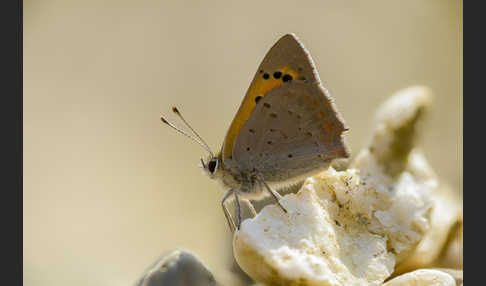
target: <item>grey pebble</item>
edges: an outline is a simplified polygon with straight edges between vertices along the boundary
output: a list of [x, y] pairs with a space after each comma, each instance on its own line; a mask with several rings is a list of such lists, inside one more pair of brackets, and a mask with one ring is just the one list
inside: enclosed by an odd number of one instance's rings
[[151, 266], [148, 269], [135, 285], [138, 286], [207, 286], [216, 286], [218, 285], [213, 275], [207, 267], [196, 257], [192, 254], [184, 250], [175, 250], [169, 254], [160, 258]]

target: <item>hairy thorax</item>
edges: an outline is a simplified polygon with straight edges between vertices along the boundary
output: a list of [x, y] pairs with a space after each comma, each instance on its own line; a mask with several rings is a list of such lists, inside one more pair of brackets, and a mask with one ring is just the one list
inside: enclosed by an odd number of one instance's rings
[[246, 199], [260, 199], [266, 195], [266, 192], [263, 192], [264, 188], [263, 184], [260, 183], [256, 172], [248, 171], [239, 171], [233, 168], [229, 168], [223, 164], [221, 165], [217, 173], [212, 177], [221, 184], [225, 191], [232, 189], [238, 191], [240, 195]]

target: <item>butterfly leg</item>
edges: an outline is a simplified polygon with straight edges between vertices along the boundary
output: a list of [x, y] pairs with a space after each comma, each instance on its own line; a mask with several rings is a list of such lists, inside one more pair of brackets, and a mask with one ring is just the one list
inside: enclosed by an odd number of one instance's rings
[[236, 205], [237, 219], [237, 228], [239, 231], [241, 224], [242, 219], [241, 216], [241, 210], [240, 203], [238, 195], [238, 190], [234, 191]]
[[235, 224], [225, 204], [226, 200], [234, 193], [234, 190], [229, 190], [225, 195], [221, 202], [224, 214], [228, 223], [230, 229], [233, 234], [235, 230]]
[[258, 214], [257, 213], [255, 209], [250, 200], [246, 199], [244, 201], [247, 205], [252, 215], [252, 217], [254, 217]]
[[277, 192], [271, 189], [265, 181], [261, 177], [261, 182], [263, 183], [265, 187], [273, 197], [281, 209], [286, 213], [287, 213], [287, 211], [280, 203], [281, 198], [282, 200], [282, 196]]

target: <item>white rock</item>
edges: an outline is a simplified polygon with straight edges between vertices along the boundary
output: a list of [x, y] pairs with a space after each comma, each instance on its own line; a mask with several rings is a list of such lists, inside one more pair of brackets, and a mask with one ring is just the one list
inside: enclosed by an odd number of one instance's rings
[[[455, 233], [451, 233], [460, 222], [462, 214], [462, 208], [459, 200], [452, 190], [443, 185], [435, 189], [433, 193], [434, 201], [431, 217], [431, 225], [429, 230], [413, 252], [402, 262], [396, 268], [395, 273], [401, 273], [420, 268], [428, 268], [444, 263], [437, 261], [446, 246], [447, 240], [452, 241], [448, 244], [452, 245], [456, 240], [450, 239]], [[459, 261], [462, 253], [461, 249], [456, 255], [452, 255], [451, 259], [446, 259], [442, 258], [442, 260]], [[450, 267], [460, 267], [457, 262], [450, 265], [445, 264]], [[454, 245], [462, 245], [462, 243], [457, 243]]]
[[401, 275], [383, 284], [383, 286], [456, 286], [456, 282], [454, 278], [449, 274], [445, 272], [439, 270], [431, 269], [421, 269]]
[[417, 87], [400, 92], [385, 103], [378, 112], [375, 130], [369, 147], [361, 151], [348, 170], [338, 172], [332, 168], [307, 180], [298, 193], [284, 196], [280, 203], [289, 211], [285, 214], [275, 205], [266, 206], [255, 218], [245, 220], [239, 231], [235, 233], [233, 244], [235, 257], [242, 269], [254, 279], [266, 285], [381, 285], [394, 271], [395, 264], [408, 256], [416, 247], [430, 227], [430, 217], [433, 204], [431, 194], [437, 187], [437, 179], [421, 153], [413, 148], [417, 122], [421, 117], [430, 97], [427, 88]]
[[369, 230], [386, 236], [389, 240], [388, 244], [389, 250], [395, 254], [398, 263], [412, 252], [430, 228], [430, 218], [433, 205], [432, 194], [437, 187], [437, 180], [420, 152], [415, 150], [410, 153], [406, 162], [405, 170], [394, 178], [387, 175], [373, 155], [364, 149], [357, 158], [355, 166], [359, 166], [363, 181], [372, 186], [377, 194], [370, 196], [369, 189], [359, 202], [373, 210], [375, 220], [370, 221]]
[[364, 179], [357, 170], [351, 169], [341, 172], [329, 170], [309, 179], [298, 193], [284, 196], [281, 202], [288, 211], [287, 215], [274, 205], [267, 206], [253, 219], [245, 220], [239, 232], [235, 233], [234, 246], [236, 260], [245, 272], [258, 281], [268, 284], [289, 285], [297, 282], [301, 285], [379, 285], [393, 272], [396, 256], [411, 248], [419, 242], [427, 228], [430, 205], [427, 192], [423, 192], [424, 183], [416, 180], [409, 174], [404, 174], [397, 182], [386, 185], [368, 178]]

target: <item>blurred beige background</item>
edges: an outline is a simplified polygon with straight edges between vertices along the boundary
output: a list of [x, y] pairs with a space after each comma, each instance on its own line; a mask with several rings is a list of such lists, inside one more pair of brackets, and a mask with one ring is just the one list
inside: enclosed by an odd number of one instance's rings
[[394, 92], [415, 84], [429, 86], [437, 96], [421, 143], [431, 164], [442, 178], [458, 190], [462, 184], [462, 18], [461, 3], [455, 0], [363, 1], [226, 1], [26, 0], [24, 6], [24, 112], [23, 242], [24, 285], [132, 285], [141, 273], [160, 255], [177, 247], [187, 248], [204, 260], [224, 285], [244, 285], [248, 282], [233, 273], [230, 237], [220, 205], [223, 193], [219, 185], [205, 177], [197, 166], [199, 158], [207, 155], [203, 149], [169, 129], [158, 120], [162, 113], [181, 126], [169, 109], [176, 104], [215, 150], [219, 149], [227, 129], [263, 56], [279, 37], [288, 32], [295, 32], [312, 54], [324, 85], [329, 89], [350, 128], [347, 138], [354, 155], [367, 142], [373, 115], [378, 105]]

